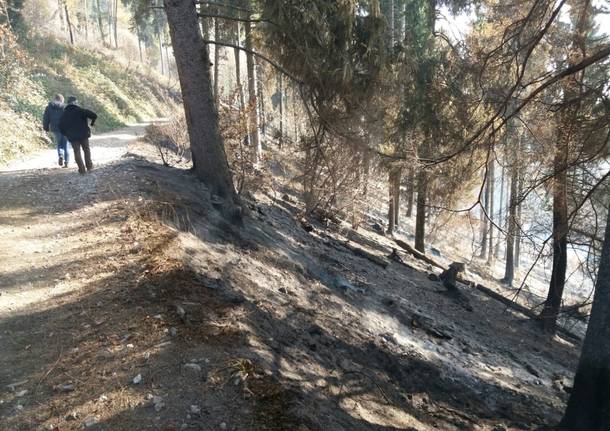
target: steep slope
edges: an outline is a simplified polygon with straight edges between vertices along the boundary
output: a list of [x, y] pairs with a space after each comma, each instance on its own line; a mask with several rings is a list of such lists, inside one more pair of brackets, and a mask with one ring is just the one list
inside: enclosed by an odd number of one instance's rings
[[172, 107], [178, 95], [161, 82], [153, 73], [143, 69], [140, 65], [124, 65], [97, 51], [67, 45], [49, 36], [34, 34], [16, 40], [10, 33], [3, 33], [4, 56], [0, 58], [0, 163], [48, 144], [49, 140], [41, 126], [41, 119], [45, 106], [54, 94], [76, 95], [83, 105], [97, 112], [99, 116], [96, 126], [97, 132], [104, 132], [130, 123], [163, 116]]

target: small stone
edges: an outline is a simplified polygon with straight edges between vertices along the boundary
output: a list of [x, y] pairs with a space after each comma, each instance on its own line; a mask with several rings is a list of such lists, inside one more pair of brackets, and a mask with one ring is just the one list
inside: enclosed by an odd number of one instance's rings
[[195, 405], [191, 405], [190, 408], [190, 412], [193, 414], [200, 414], [201, 410], [201, 408], [199, 406]]
[[70, 384], [62, 384], [56, 386], [55, 389], [60, 392], [70, 392], [74, 391], [74, 385]]
[[19, 404], [16, 405], [16, 410], [21, 411], [24, 409], [23, 405]]
[[188, 371], [199, 372], [203, 371], [202, 370], [201, 366], [195, 363], [187, 363], [185, 364], [184, 364], [183, 368]]
[[183, 423], [180, 428], [181, 431], [188, 429], [188, 424], [184, 423]]
[[220, 423], [220, 429], [224, 430], [227, 429], [227, 424], [225, 422], [221, 422], [223, 423]]
[[16, 397], [23, 397], [26, 393], [27, 395], [28, 390], [22, 390], [16, 393]]
[[101, 395], [98, 399], [99, 402], [104, 402], [108, 400], [108, 397], [105, 395]]
[[170, 336], [175, 337], [176, 337], [177, 333], [177, 329], [175, 327], [171, 327], [169, 330], [169, 332]]
[[165, 406], [165, 404], [163, 401], [162, 397], [158, 396], [153, 396], [152, 402], [155, 410], [157, 412], [161, 411]]
[[89, 416], [85, 419], [84, 423], [86, 428], [89, 428], [93, 426], [99, 422], [99, 419], [95, 416]]
[[142, 382], [142, 378], [141, 374], [139, 374], [134, 377], [132, 382], [134, 383], [132, 384], [140, 384]]

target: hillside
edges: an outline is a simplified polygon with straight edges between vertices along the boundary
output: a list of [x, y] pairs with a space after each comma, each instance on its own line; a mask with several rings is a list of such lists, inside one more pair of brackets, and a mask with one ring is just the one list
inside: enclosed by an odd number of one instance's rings
[[[184, 430], [192, 429], [333, 431], [346, 430], [526, 430], [553, 424], [560, 418], [576, 359], [575, 342], [560, 336], [547, 340], [530, 320], [474, 289], [461, 286], [458, 300], [429, 278], [430, 267], [405, 253], [390, 258], [393, 240], [367, 227], [354, 230], [344, 221], [304, 224], [300, 217], [303, 206], [290, 187], [261, 188], [246, 201], [249, 209], [243, 229], [228, 224], [210, 201], [209, 192], [185, 169], [161, 166], [154, 147], [133, 141], [111, 160], [80, 181], [60, 168], [1, 173], [0, 185], [8, 191], [1, 216], [9, 222], [0, 232], [7, 240], [0, 269], [6, 276], [0, 284], [0, 330], [5, 353], [0, 360], [0, 382], [10, 390], [0, 396], [0, 425], [3, 429]], [[112, 144], [111, 135], [96, 142], [93, 154]], [[70, 199], [55, 200], [53, 189], [65, 190]]]
[[175, 103], [178, 93], [169, 89], [154, 73], [138, 65], [123, 64], [100, 52], [77, 46], [71, 46], [56, 38], [30, 32], [27, 37], [23, 36], [18, 40], [13, 39], [11, 33], [6, 33], [3, 42], [5, 50], [0, 72], [0, 124], [4, 125], [0, 130], [0, 163], [50, 144], [41, 126], [42, 113], [49, 100], [57, 93], [77, 96], [82, 105], [95, 111], [99, 116], [96, 126], [96, 133], [108, 131], [132, 123], [165, 116]]

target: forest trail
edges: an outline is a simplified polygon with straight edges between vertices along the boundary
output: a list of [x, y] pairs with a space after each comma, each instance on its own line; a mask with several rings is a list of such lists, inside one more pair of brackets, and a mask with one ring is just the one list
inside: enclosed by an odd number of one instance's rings
[[0, 430], [204, 430], [208, 429], [328, 431], [451, 430], [521, 430], [556, 420], [567, 394], [556, 381], [566, 378], [576, 359], [572, 347], [560, 339], [545, 343], [531, 323], [475, 290], [464, 291], [472, 307], [467, 307], [443, 293], [439, 284], [428, 279], [426, 266], [402, 254], [403, 261], [378, 265], [353, 252], [355, 246], [386, 260], [394, 242], [369, 230], [317, 224], [309, 232], [298, 223], [298, 199], [264, 190], [245, 200], [251, 210], [243, 229], [229, 227], [212, 205], [208, 191], [185, 169], [161, 166], [154, 148], [136, 139], [143, 132], [140, 125], [95, 138], [92, 151], [96, 170], [85, 176], [54, 166], [55, 155], [52, 151], [6, 167], [0, 174], [0, 239]]
[[128, 145], [143, 135], [146, 124], [136, 124], [113, 132], [92, 136], [91, 141], [92, 155], [96, 169], [89, 175], [78, 176], [71, 147], [71, 165], [67, 170], [57, 166], [57, 151], [52, 147], [0, 167], [0, 189], [2, 205], [0, 209], [0, 237], [2, 241], [0, 257], [0, 319], [41, 305], [52, 306], [53, 297], [80, 287], [78, 282], [66, 282], [74, 278], [78, 281], [82, 269], [75, 267], [77, 255], [92, 244], [88, 227], [96, 223], [87, 215], [99, 192], [112, 189], [114, 181], [101, 174], [100, 168], [119, 159], [127, 151]]

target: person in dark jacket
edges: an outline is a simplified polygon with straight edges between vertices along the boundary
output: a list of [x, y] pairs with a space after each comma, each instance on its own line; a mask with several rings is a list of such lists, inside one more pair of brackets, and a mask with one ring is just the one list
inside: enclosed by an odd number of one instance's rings
[[53, 101], [48, 104], [44, 112], [43, 119], [43, 129], [47, 132], [53, 133], [58, 153], [58, 164], [67, 169], [69, 161], [69, 155], [67, 138], [62, 134], [59, 128], [59, 123], [65, 109], [63, 96], [60, 94], [56, 94]]
[[[72, 145], [76, 162], [78, 166], [79, 173], [83, 174], [93, 169], [89, 140], [91, 133], [88, 120], [91, 120], [90, 126], [94, 126], [97, 116], [94, 112], [80, 107], [75, 96], [68, 97], [68, 103], [60, 120], [59, 127], [60, 131], [68, 138]], [[84, 154], [84, 164], [81, 153], [81, 147]]]

